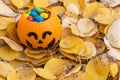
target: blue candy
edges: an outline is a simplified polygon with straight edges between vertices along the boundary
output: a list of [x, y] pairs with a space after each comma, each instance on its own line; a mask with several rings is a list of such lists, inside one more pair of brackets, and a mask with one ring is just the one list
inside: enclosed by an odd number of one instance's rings
[[40, 16], [36, 16], [35, 19], [35, 21], [39, 22], [43, 22], [44, 20], [44, 18]]
[[29, 14], [34, 17], [38, 14], [34, 11], [33, 11]]
[[31, 10], [36, 12], [36, 8], [34, 8]]

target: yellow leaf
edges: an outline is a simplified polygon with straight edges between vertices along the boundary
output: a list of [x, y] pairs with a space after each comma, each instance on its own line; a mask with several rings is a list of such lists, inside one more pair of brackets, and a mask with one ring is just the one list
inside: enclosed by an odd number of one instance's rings
[[1, 76], [0, 75], [0, 80], [6, 80], [6, 78], [5, 78]]
[[83, 53], [79, 55], [82, 56], [90, 56], [92, 52], [92, 50], [90, 46], [86, 44], [85, 45], [85, 49]]
[[104, 24], [110, 24], [114, 18], [115, 13], [116, 14], [112, 9], [105, 7], [100, 7], [98, 8], [97, 8], [94, 14], [96, 16], [92, 17], [98, 22]]
[[68, 4], [72, 3], [73, 4], [77, 6], [78, 9], [80, 7], [79, 2], [78, 0], [63, 0], [63, 3], [65, 7], [66, 8]]
[[53, 74], [57, 76], [58, 75], [64, 72], [65, 67], [65, 63], [64, 60], [55, 58], [51, 58], [53, 59], [48, 60], [44, 67], [44, 69], [51, 71]]
[[1, 71], [0, 69], [0, 75], [3, 77], [7, 77], [8, 73], [13, 70], [15, 69], [10, 65], [10, 64], [2, 62], [0, 62], [0, 67]]
[[91, 73], [92, 74], [90, 74], [86, 72], [82, 73], [82, 74], [79, 80], [100, 80], [94, 77], [95, 75]]
[[6, 17], [0, 16], [0, 30], [6, 29], [8, 24], [12, 22], [15, 22], [15, 18]]
[[94, 2], [86, 6], [86, 9], [84, 10], [83, 17], [87, 18], [91, 17], [98, 7], [105, 6], [103, 4], [96, 2]]
[[61, 52], [64, 56], [70, 59], [75, 60], [76, 60], [76, 56], [75, 55], [63, 52]]
[[35, 7], [40, 7], [44, 8], [49, 6], [48, 0], [34, 0], [33, 3]]
[[57, 15], [60, 15], [65, 13], [65, 8], [62, 6], [53, 6], [49, 7], [49, 8], [54, 11]]
[[41, 77], [45, 79], [47, 79], [52, 80], [50, 79], [55, 80], [56, 78], [57, 77], [53, 75], [53, 73], [48, 70], [41, 68], [33, 68], [34, 71]]
[[18, 52], [13, 50], [7, 46], [4, 46], [0, 48], [0, 56], [2, 59], [10, 61], [13, 60], [18, 57], [19, 53], [18, 55]]
[[20, 67], [28, 63], [28, 62], [17, 60], [11, 60], [13, 61], [9, 61], [9, 64], [13, 67], [15, 68]]
[[24, 7], [31, 1], [29, 0], [10, 0], [12, 4], [18, 8], [19, 9]]
[[118, 74], [119, 70], [117, 63], [113, 62], [115, 63], [111, 63], [110, 68], [110, 72], [114, 78], [117, 74]]
[[91, 59], [88, 63], [86, 67], [85, 73], [86, 72], [89, 74], [93, 74], [91, 76], [93, 77], [97, 80], [106, 80], [109, 72], [109, 67], [107, 65], [103, 65], [102, 62], [101, 62], [99, 57], [94, 57], [96, 58]]
[[11, 48], [16, 51], [22, 51], [23, 49], [23, 47], [14, 41], [6, 37], [0, 37], [0, 39], [3, 39], [10, 47]]
[[14, 41], [19, 42], [19, 40], [17, 36], [16, 27], [16, 22], [12, 22], [8, 24], [7, 27], [7, 31], [9, 38], [13, 39]]
[[86, 8], [87, 5], [86, 4], [85, 0], [79, 0], [80, 4], [80, 8], [82, 12], [83, 13]]
[[[62, 40], [71, 40], [69, 41], [70, 42], [66, 41], [66, 44], [73, 45], [75, 45], [71, 48], [67, 48], [59, 47], [63, 50], [62, 51], [73, 54], [77, 54], [78, 53], [84, 49], [84, 44], [82, 39], [78, 37], [73, 36], [69, 36], [64, 39]], [[62, 41], [61, 39], [60, 43], [60, 45]]]
[[7, 80], [35, 80], [36, 76], [36, 74], [31, 67], [22, 68], [24, 67], [22, 67], [18, 67], [20, 68], [15, 68], [17, 69], [13, 70], [12, 71], [8, 73]]

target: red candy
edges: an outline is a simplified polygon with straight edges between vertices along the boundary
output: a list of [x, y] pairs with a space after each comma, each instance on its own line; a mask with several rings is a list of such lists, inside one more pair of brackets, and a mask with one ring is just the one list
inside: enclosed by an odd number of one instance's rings
[[34, 21], [34, 18], [32, 16], [28, 16], [27, 19], [30, 21]]

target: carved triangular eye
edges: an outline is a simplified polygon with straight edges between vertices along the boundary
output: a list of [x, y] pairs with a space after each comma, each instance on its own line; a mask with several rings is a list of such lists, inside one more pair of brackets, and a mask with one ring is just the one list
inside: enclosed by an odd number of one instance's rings
[[45, 31], [42, 36], [42, 39], [45, 39], [47, 35], [52, 35], [52, 32], [48, 31]]
[[37, 34], [34, 32], [30, 32], [27, 34], [29, 37], [33, 36], [35, 40], [36, 39], [37, 41], [38, 37]]

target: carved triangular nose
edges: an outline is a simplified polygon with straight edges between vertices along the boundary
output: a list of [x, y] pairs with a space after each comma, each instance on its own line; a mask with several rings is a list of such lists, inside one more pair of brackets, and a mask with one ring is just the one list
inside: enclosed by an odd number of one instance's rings
[[39, 40], [38, 42], [39, 44], [43, 43], [43, 41]]

